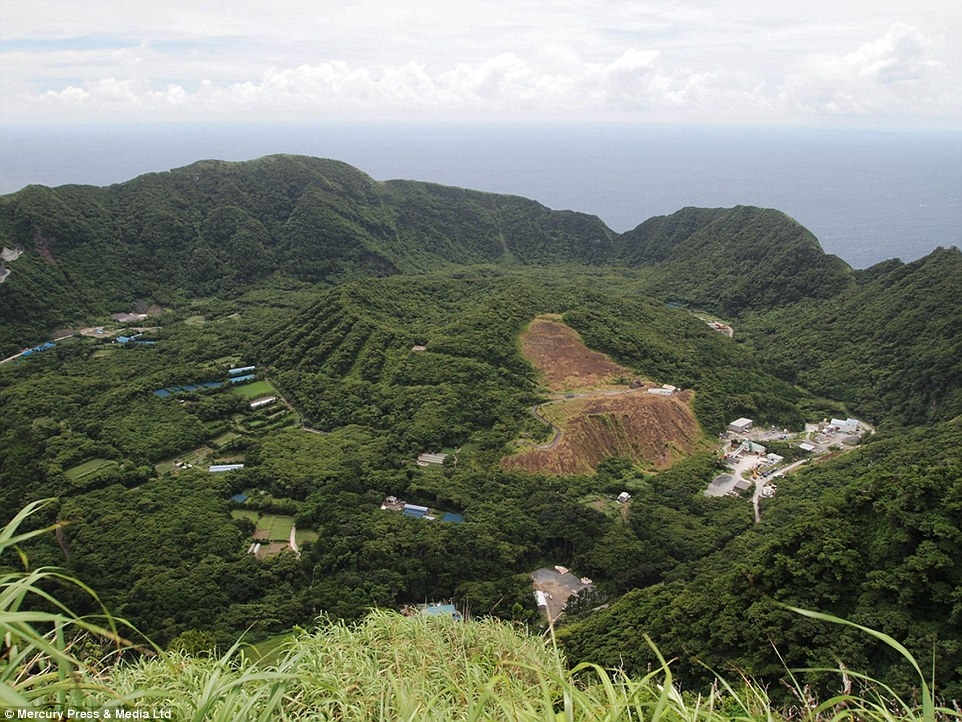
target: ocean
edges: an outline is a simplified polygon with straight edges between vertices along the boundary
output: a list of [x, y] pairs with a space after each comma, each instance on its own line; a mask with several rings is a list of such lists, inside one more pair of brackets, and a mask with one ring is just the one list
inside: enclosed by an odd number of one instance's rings
[[910, 262], [941, 246], [962, 246], [962, 132], [882, 132], [843, 130], [653, 126], [571, 126], [351, 124], [322, 122], [311, 124], [109, 124], [74, 126], [0, 127], [0, 194], [11, 193], [32, 182], [52, 186], [70, 183], [104, 185], [210, 158], [244, 160], [274, 153], [293, 153], [340, 159], [380, 180], [403, 178], [525, 196], [554, 209], [574, 210], [597, 215], [612, 229], [621, 233], [656, 215], [665, 215], [686, 206], [725, 207], [742, 204], [778, 208], [812, 230], [824, 249], [859, 269], [896, 256]]

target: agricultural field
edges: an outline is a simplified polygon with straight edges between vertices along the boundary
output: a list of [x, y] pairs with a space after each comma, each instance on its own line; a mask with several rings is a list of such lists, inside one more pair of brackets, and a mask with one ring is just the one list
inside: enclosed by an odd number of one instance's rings
[[315, 542], [319, 537], [318, 533], [314, 531], [306, 529], [305, 530], [297, 529], [295, 532], [295, 540], [298, 545], [299, 546], [305, 542]]
[[236, 519], [243, 518], [250, 519], [256, 526], [255, 536], [274, 541], [289, 541], [291, 530], [294, 525], [294, 517], [267, 513], [262, 514], [256, 511], [244, 509], [233, 509], [230, 514]]
[[273, 395], [277, 393], [273, 386], [265, 380], [235, 386], [231, 391], [248, 399], [253, 399], [262, 396]]
[[163, 460], [155, 464], [155, 468], [158, 474], [163, 474], [172, 472], [178, 470], [177, 462], [194, 466], [201, 466], [207, 462], [215, 452], [213, 448], [206, 445], [183, 453], [175, 457]]
[[101, 459], [92, 459], [66, 470], [64, 473], [68, 479], [76, 484], [92, 476], [100, 471], [117, 465], [116, 461]]
[[219, 448], [224, 446], [241, 435], [232, 431], [227, 431], [212, 439], [209, 444]]

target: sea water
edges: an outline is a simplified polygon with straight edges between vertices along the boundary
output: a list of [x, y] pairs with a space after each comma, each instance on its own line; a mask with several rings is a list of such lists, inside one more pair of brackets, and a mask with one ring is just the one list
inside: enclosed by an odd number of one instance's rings
[[10, 193], [32, 182], [47, 185], [78, 183], [102, 185], [120, 182], [146, 172], [163, 171], [202, 159], [246, 160], [274, 153], [292, 153], [339, 159], [357, 167], [378, 180], [403, 178], [524, 196], [555, 209], [575, 210], [599, 216], [611, 229], [622, 233], [654, 215], [665, 215], [686, 206], [726, 207], [740, 204], [779, 208], [811, 230], [825, 249], [860, 269], [894, 256], [910, 262], [941, 246], [962, 246], [962, 132], [887, 132], [770, 128], [557, 125], [549, 126], [305, 123], [299, 124], [108, 124], [73, 126], [0, 127], [0, 193]]

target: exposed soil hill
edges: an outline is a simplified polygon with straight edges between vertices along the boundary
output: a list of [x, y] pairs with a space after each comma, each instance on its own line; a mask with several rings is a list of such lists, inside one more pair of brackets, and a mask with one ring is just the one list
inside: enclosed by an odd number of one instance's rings
[[592, 473], [607, 456], [621, 456], [658, 469], [663, 469], [694, 450], [702, 434], [689, 406], [691, 391], [668, 397], [655, 396], [640, 388], [616, 395], [591, 395], [553, 403], [542, 409], [542, 413], [563, 431], [554, 445], [533, 448], [503, 459], [503, 468], [539, 473], [564, 474]]
[[693, 393], [686, 391], [664, 396], [647, 393], [652, 384], [604, 355], [586, 347], [577, 333], [554, 315], [537, 317], [523, 333], [521, 339], [522, 354], [541, 372], [545, 387], [560, 395], [555, 400], [541, 406], [535, 415], [550, 423], [558, 432], [552, 442], [523, 450], [502, 460], [503, 468], [532, 472], [559, 474], [592, 473], [604, 458], [615, 455], [630, 458], [640, 464], [662, 469], [694, 450], [701, 437], [701, 432], [690, 406]]
[[612, 383], [618, 377], [634, 376], [633, 372], [617, 364], [604, 354], [587, 348], [576, 331], [563, 323], [558, 316], [546, 315], [535, 318], [521, 336], [521, 353], [541, 372], [544, 385], [553, 391], [571, 391], [594, 388]]

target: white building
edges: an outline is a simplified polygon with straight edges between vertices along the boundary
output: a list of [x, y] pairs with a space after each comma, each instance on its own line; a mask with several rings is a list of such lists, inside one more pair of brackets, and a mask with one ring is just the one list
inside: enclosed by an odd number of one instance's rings
[[752, 429], [753, 425], [753, 421], [750, 419], [742, 417], [730, 423], [728, 427], [729, 431], [736, 433], [744, 433]]
[[439, 453], [421, 453], [417, 459], [417, 463], [422, 466], [425, 466], [429, 464], [443, 464], [445, 459], [447, 458], [447, 454]]
[[858, 420], [850, 417], [845, 420], [837, 419], [831, 419], [830, 425], [837, 428], [841, 433], [848, 434], [858, 434]]

